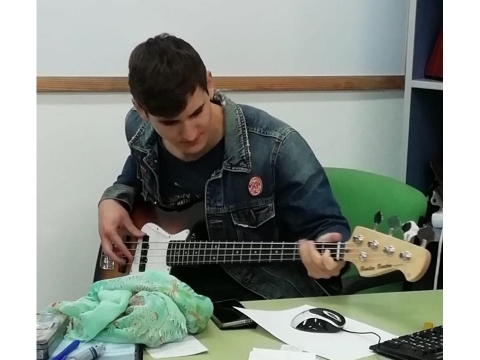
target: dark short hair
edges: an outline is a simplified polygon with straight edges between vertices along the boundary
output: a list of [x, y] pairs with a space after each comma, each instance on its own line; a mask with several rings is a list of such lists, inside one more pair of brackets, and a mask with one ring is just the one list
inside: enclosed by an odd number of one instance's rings
[[148, 113], [154, 116], [170, 118], [175, 117], [186, 108], [188, 96], [193, 94], [198, 88], [208, 91], [205, 65], [197, 52], [188, 42], [167, 33], [162, 33], [136, 46], [130, 55], [128, 80], [131, 94], [140, 107]]

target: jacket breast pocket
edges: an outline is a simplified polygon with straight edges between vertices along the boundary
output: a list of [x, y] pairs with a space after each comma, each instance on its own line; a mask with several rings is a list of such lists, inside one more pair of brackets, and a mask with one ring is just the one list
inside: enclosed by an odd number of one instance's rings
[[252, 204], [252, 206], [231, 211], [232, 220], [236, 231], [237, 237], [239, 241], [275, 241], [278, 239], [275, 221], [275, 208], [273, 200], [258, 204]]

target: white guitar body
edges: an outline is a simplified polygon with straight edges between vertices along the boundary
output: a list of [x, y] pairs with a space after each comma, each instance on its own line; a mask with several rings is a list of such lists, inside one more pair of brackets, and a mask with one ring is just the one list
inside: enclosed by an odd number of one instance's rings
[[[130, 274], [139, 273], [141, 264], [145, 264], [144, 271], [149, 270], [154, 270], [170, 272], [170, 267], [168, 266], [166, 261], [167, 257], [167, 251], [170, 241], [185, 241], [188, 237], [190, 233], [189, 229], [184, 230], [175, 234], [170, 234], [154, 223], [147, 223], [142, 227], [141, 231], [147, 235], [148, 235], [148, 242], [144, 242], [143, 238], [138, 239], [138, 242], [136, 246], [135, 254], [130, 271]], [[148, 260], [146, 263], [142, 259], [143, 257], [142, 253], [144, 244], [148, 244]]]

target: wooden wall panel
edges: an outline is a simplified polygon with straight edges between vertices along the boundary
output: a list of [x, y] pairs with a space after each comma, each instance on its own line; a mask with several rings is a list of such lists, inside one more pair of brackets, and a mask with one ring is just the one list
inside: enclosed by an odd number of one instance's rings
[[[352, 90], [394, 90], [403, 89], [404, 83], [404, 76], [309, 76], [301, 77], [297, 76], [275, 77], [245, 77], [214, 77], [215, 87], [220, 90], [233, 92], [236, 91], [254, 91], [258, 92], [283, 91], [329, 91]], [[41, 76], [37, 78], [37, 92], [129, 92], [127, 77], [49, 77]]]

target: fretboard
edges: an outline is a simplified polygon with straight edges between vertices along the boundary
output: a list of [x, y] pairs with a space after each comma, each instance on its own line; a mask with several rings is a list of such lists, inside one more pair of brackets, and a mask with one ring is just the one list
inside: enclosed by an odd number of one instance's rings
[[[295, 261], [300, 260], [300, 256], [297, 242], [221, 242], [199, 241], [171, 241], [168, 246], [167, 255], [167, 266], [180, 265], [215, 264], [230, 263], [253, 263], [274, 262]], [[329, 249], [331, 256], [334, 260], [343, 260], [345, 252], [345, 243], [316, 243], [317, 250], [321, 253]]]

